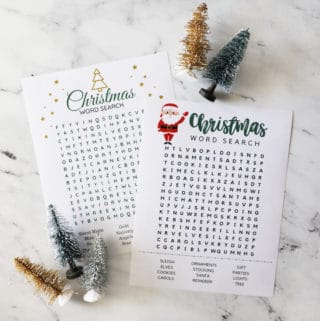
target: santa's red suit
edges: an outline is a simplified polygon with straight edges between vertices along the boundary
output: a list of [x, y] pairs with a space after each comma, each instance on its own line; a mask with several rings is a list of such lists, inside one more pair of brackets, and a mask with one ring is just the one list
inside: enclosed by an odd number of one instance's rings
[[178, 121], [172, 124], [166, 124], [161, 118], [158, 124], [158, 128], [160, 132], [164, 132], [175, 133], [178, 131], [178, 125], [184, 121], [185, 119], [185, 118], [183, 115]]
[[166, 144], [171, 144], [171, 141], [174, 136], [174, 133], [177, 133], [179, 124], [183, 123], [185, 119], [185, 118], [188, 114], [188, 112], [184, 112], [182, 116], [176, 121], [172, 123], [166, 123], [163, 119], [163, 115], [165, 111], [166, 110], [170, 110], [175, 113], [176, 116], [172, 116], [177, 118], [178, 114], [178, 107], [177, 105], [172, 103], [169, 103], [164, 105], [163, 104], [161, 118], [159, 122], [158, 123], [158, 131], [164, 133], [165, 143]]

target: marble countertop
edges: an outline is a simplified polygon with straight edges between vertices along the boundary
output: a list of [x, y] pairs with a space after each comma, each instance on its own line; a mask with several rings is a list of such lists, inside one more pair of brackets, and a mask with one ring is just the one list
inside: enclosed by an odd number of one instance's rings
[[141, 0], [126, 0], [122, 1], [94, 0], [63, 1], [59, 0], [0, 0], [0, 71], [0, 258], [0, 316], [3, 321], [18, 320], [28, 321], [47, 320], [93, 320], [167, 321], [171, 320], [234, 321], [315, 321], [320, 319], [320, 121], [320, 40], [320, 2], [316, 0], [301, 1], [293, 0], [250, 1], [246, 0], [208, 1], [210, 20], [212, 49], [210, 56], [234, 33], [244, 27], [250, 27], [252, 38], [238, 78], [229, 97], [220, 93], [219, 99], [228, 99], [240, 107], [247, 105], [257, 108], [282, 108], [294, 110], [294, 121], [283, 215], [275, 294], [271, 299], [265, 298], [127, 287], [130, 255], [113, 257], [110, 264], [110, 280], [107, 295], [101, 302], [93, 305], [84, 303], [80, 297], [62, 308], [55, 304], [49, 307], [43, 299], [33, 295], [33, 291], [14, 270], [12, 260], [15, 256], [26, 255], [49, 266], [56, 266], [47, 240], [45, 212], [32, 142], [19, 80], [26, 75], [45, 73], [166, 50], [170, 56], [177, 99], [202, 100], [198, 92], [201, 82], [178, 75], [174, 67], [180, 47], [179, 41], [185, 34], [184, 26], [196, 5], [197, 1]]

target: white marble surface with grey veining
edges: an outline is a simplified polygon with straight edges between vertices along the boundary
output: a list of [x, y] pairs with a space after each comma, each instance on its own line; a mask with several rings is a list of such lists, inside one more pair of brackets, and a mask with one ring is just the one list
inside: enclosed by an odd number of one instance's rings
[[22, 77], [166, 50], [171, 59], [176, 95], [178, 99], [202, 100], [197, 91], [203, 84], [178, 73], [175, 67], [177, 54], [180, 49], [179, 41], [184, 35], [184, 26], [196, 5], [197, 1], [141, 0], [63, 0], [0, 0], [0, 248], [0, 319], [6, 321], [95, 320], [168, 321], [172, 320], [233, 321], [320, 321], [320, 72], [320, 2], [316, 0], [251, 1], [247, 0], [208, 1], [211, 33], [210, 38], [212, 49], [209, 56], [214, 55], [229, 37], [243, 27], [250, 27], [252, 38], [238, 78], [230, 95], [219, 94], [219, 99], [227, 99], [240, 107], [248, 105], [254, 108], [282, 108], [294, 110], [294, 121], [283, 215], [275, 294], [271, 299], [264, 298], [128, 287], [129, 254], [112, 258], [110, 264], [110, 279], [106, 297], [95, 305], [85, 304], [79, 296], [62, 309], [59, 305], [48, 306], [43, 299], [33, 295], [32, 289], [13, 268], [12, 258], [19, 255], [26, 255], [49, 266], [55, 267], [45, 228], [46, 221], [40, 183], [20, 83]]

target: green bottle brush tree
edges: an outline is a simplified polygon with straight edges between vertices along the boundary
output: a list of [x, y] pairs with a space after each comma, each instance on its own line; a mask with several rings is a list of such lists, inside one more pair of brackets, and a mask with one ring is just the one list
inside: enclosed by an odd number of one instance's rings
[[54, 205], [50, 204], [48, 207], [49, 217], [49, 222], [48, 226], [50, 237], [53, 243], [55, 250], [55, 255], [56, 259], [58, 259], [62, 266], [66, 266], [67, 264], [71, 267], [67, 271], [65, 276], [69, 279], [73, 279], [78, 277], [82, 275], [83, 271], [83, 267], [76, 264], [75, 260], [82, 258], [82, 253], [78, 243], [73, 232], [69, 226], [65, 219], [58, 214]]
[[216, 98], [214, 94], [217, 85], [221, 86], [225, 91], [229, 91], [236, 76], [238, 72], [240, 64], [245, 54], [248, 43], [250, 37], [250, 33], [248, 29], [239, 32], [228, 42], [208, 64], [206, 70], [203, 75], [203, 77], [213, 80], [212, 84], [206, 89], [201, 88], [199, 92], [202, 96], [211, 101], [215, 101]]

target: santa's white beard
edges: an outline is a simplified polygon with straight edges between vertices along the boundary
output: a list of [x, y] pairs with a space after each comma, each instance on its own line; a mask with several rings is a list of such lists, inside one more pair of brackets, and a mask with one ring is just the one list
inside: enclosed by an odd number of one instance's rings
[[180, 115], [164, 115], [163, 114], [162, 119], [165, 124], [169, 124], [170, 125], [175, 123], [179, 121], [180, 119]]

